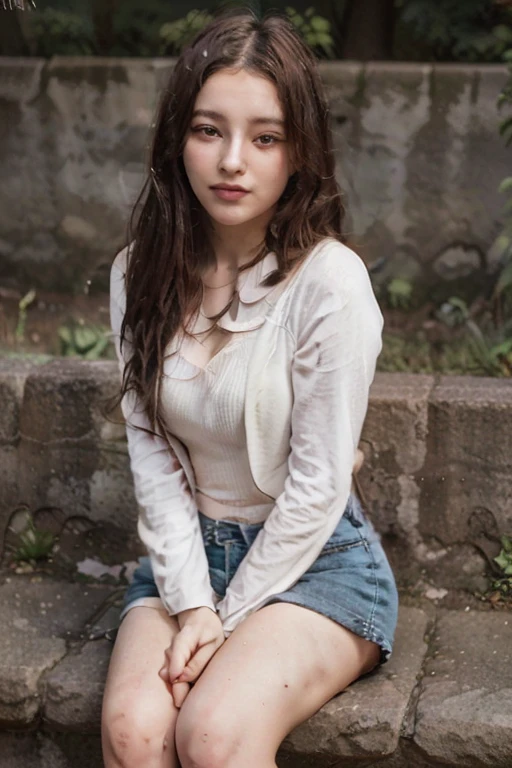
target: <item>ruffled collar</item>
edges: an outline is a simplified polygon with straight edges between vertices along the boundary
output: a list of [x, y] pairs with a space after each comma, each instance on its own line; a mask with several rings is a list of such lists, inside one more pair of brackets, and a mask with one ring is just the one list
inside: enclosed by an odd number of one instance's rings
[[[230, 308], [217, 322], [218, 326], [234, 334], [255, 330], [264, 324], [266, 315], [273, 305], [274, 297], [269, 296], [273, 290], [277, 299], [279, 286], [261, 286], [262, 281], [272, 272], [278, 268], [277, 254], [271, 251], [255, 265], [239, 274], [236, 285], [237, 295]], [[191, 340], [184, 333], [178, 333], [166, 348], [166, 357], [179, 351], [186, 359]], [[200, 333], [209, 329], [213, 324], [201, 312], [198, 316], [194, 326], [194, 332]]]
[[245, 304], [250, 304], [259, 301], [268, 295], [274, 288], [274, 286], [264, 286], [260, 284], [267, 276], [278, 268], [278, 262], [276, 254], [271, 251], [261, 260], [251, 268], [240, 273], [237, 283], [237, 290], [240, 301]]

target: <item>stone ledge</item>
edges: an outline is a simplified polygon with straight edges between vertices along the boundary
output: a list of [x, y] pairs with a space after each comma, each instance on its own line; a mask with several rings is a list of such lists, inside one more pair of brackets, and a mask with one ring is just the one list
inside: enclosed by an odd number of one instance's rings
[[[512, 528], [512, 512], [509, 502], [512, 492], [512, 400], [509, 381], [475, 377], [442, 377], [437, 383], [433, 376], [378, 373], [371, 387], [368, 412], [360, 440], [366, 459], [359, 478], [368, 515], [383, 538], [383, 543], [400, 583], [415, 583], [424, 569], [428, 581], [437, 587], [454, 586], [454, 574], [457, 588], [481, 591], [488, 561], [500, 552], [499, 535]], [[117, 361], [84, 361], [70, 358], [28, 368], [16, 366], [10, 379], [9, 367], [0, 364], [0, 388], [6, 398], [7, 408], [0, 431], [8, 443], [0, 447], [0, 532], [4, 530], [11, 513], [20, 503], [35, 511], [40, 507], [57, 507], [64, 517], [81, 514], [97, 525], [105, 523], [119, 531], [119, 539], [135, 529], [137, 510], [123, 425], [113, 425], [104, 418], [101, 405], [115, 392], [120, 378]], [[112, 420], [122, 420], [119, 409]]]
[[512, 614], [503, 612], [491, 613], [441, 611], [433, 642], [433, 653], [426, 666], [416, 713], [414, 742], [424, 753], [448, 766], [508, 768], [512, 765]]
[[[0, 645], [2, 652], [0, 663], [0, 721], [4, 727], [17, 728], [31, 726], [35, 721], [45, 700], [45, 691], [42, 684], [44, 675], [62, 660], [65, 664], [69, 658], [66, 654], [69, 648], [82, 645], [86, 636], [88, 623], [95, 618], [115, 588], [98, 584], [76, 584], [48, 581], [35, 582], [25, 578], [16, 578], [0, 586], [0, 613], [2, 620], [0, 627]], [[59, 679], [54, 677], [54, 688]]]
[[[280, 768], [331, 768], [342, 764], [346, 768], [432, 768], [442, 765], [464, 768], [510, 768], [512, 761], [512, 673], [510, 636], [512, 620], [506, 612], [450, 611], [439, 609], [437, 625], [433, 621], [433, 605], [428, 610], [401, 604], [394, 655], [388, 663], [327, 703], [319, 712], [288, 735], [279, 752], [277, 763]], [[0, 610], [4, 619], [0, 633], [4, 653], [0, 667], [0, 707], [3, 729], [0, 733], [0, 765], [4, 768], [84, 768], [101, 764], [100, 727], [101, 702], [112, 644], [105, 639], [91, 640], [90, 635], [116, 625], [120, 607], [112, 606], [113, 588], [97, 584], [82, 585], [48, 581], [34, 583], [23, 576], [0, 586]]]

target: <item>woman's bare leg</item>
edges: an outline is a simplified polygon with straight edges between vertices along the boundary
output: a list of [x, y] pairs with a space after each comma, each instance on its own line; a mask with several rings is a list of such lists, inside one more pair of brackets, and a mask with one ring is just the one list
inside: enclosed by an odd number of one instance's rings
[[290, 731], [317, 711], [330, 699], [379, 662], [380, 650], [377, 645], [358, 636], [323, 615], [296, 605], [280, 603], [265, 607], [251, 615], [239, 625], [212, 659], [185, 700], [176, 723], [176, 746], [182, 768], [276, 768], [275, 756], [280, 744]]
[[163, 610], [139, 606], [130, 610], [121, 623], [111, 658], [103, 700], [102, 721], [102, 743], [105, 768], [180, 768], [174, 742], [175, 723], [179, 711], [175, 708], [171, 694], [158, 674], [165, 660], [164, 651], [170, 644], [172, 638], [178, 631], [177, 621]]

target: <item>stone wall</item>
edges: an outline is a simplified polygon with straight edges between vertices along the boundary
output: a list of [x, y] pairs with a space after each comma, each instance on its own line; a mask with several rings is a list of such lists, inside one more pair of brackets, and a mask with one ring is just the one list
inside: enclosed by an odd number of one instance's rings
[[[425, 294], [435, 290], [437, 298], [484, 289], [489, 271], [496, 266], [491, 246], [499, 230], [503, 201], [496, 191], [511, 157], [498, 136], [497, 96], [506, 79], [506, 68], [495, 65], [440, 65], [331, 62], [320, 66], [330, 99], [339, 179], [345, 190], [350, 214], [347, 228], [367, 263], [381, 268], [374, 273], [377, 283], [396, 275], [412, 278]], [[11, 287], [82, 292], [87, 279], [100, 289], [107, 289], [109, 264], [123, 239], [130, 206], [140, 186], [150, 125], [158, 92], [172, 68], [172, 60], [57, 58], [50, 60], [0, 59], [0, 171], [0, 283]]]
[[[512, 532], [512, 389], [506, 380], [465, 377], [440, 377], [380, 373], [375, 377], [361, 443], [366, 458], [360, 477], [363, 503], [382, 538], [402, 583], [414, 582], [422, 571], [434, 585], [448, 584], [453, 589], [483, 589], [485, 564], [500, 551], [499, 535]], [[0, 393], [3, 405], [0, 426], [0, 543], [12, 513], [18, 508], [59, 510], [62, 518], [86, 519], [113, 532], [112, 541], [134, 539], [137, 513], [121, 411], [111, 417], [117, 424], [105, 420], [104, 403], [117, 389], [119, 373], [115, 361], [88, 362], [70, 358], [39, 365], [0, 360]]]

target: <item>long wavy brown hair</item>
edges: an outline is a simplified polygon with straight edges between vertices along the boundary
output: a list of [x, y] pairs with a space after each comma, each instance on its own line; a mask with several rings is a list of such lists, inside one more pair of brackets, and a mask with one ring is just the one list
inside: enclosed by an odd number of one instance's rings
[[[183, 152], [196, 98], [202, 86], [211, 75], [223, 69], [242, 69], [266, 78], [275, 85], [284, 114], [286, 135], [296, 172], [291, 176], [257, 254], [243, 269], [251, 267], [272, 250], [276, 255], [279, 268], [266, 278], [264, 285], [275, 285], [305, 258], [313, 246], [326, 236], [345, 242], [342, 230], [344, 211], [341, 192], [336, 180], [328, 107], [314, 56], [288, 19], [274, 12], [259, 19], [250, 9], [226, 12], [212, 21], [180, 55], [162, 95], [155, 124], [147, 179], [131, 217], [128, 232], [130, 255], [125, 278], [126, 310], [121, 329], [121, 345], [129, 329], [134, 353], [125, 366], [118, 404], [128, 389], [135, 389], [154, 431], [157, 427], [160, 386], [166, 346], [178, 331], [185, 331], [186, 320], [199, 310], [202, 294], [201, 274], [215, 260], [210, 238], [212, 229], [207, 215], [191, 189], [183, 163]], [[212, 320], [218, 320], [230, 307], [231, 303]]]

